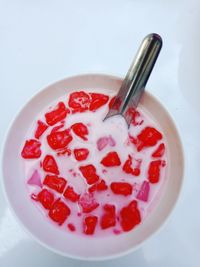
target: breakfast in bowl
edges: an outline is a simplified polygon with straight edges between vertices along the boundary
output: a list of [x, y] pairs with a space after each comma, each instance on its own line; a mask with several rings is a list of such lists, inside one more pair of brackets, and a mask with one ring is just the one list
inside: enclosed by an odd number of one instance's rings
[[182, 147], [176, 127], [165, 108], [149, 93], [145, 92], [137, 109], [132, 111], [132, 121], [129, 128], [123, 117], [117, 115], [103, 121], [122, 83], [122, 79], [112, 76], [96, 74], [89, 74], [71, 77], [55, 83], [42, 90], [28, 102], [14, 120], [8, 132], [4, 145], [2, 166], [3, 170], [3, 182], [6, 196], [15, 216], [32, 237], [40, 243], [55, 252], [72, 258], [88, 260], [101, 260], [118, 257], [136, 249], [158, 230], [166, 221], [177, 202], [183, 179], [183, 156]]
[[103, 120], [115, 98], [115, 93], [102, 88], [98, 90], [75, 90], [54, 101], [42, 110], [30, 125], [19, 152], [23, 164], [24, 180], [30, 200], [38, 208], [38, 212], [42, 212], [44, 219], [64, 232], [68, 231], [73, 234], [85, 235], [97, 237], [103, 237], [109, 235], [116, 235], [133, 230], [145, 220], [154, 209], [165, 187], [167, 163], [167, 144], [165, 136], [158, 123], [148, 116], [148, 113], [140, 108], [131, 110], [132, 114], [132, 120], [129, 128], [122, 116], [114, 116], [103, 122]]

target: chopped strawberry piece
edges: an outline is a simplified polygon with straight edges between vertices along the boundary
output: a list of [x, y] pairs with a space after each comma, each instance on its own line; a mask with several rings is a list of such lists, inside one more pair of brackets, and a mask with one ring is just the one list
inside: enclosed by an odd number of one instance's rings
[[38, 141], [34, 139], [29, 139], [31, 140], [26, 140], [26, 141], [21, 153], [21, 156], [26, 159], [32, 159], [39, 158], [41, 155], [41, 151], [40, 146], [41, 148], [41, 143]]
[[162, 164], [162, 161], [160, 160], [154, 160], [156, 161], [151, 161], [149, 166], [148, 173], [148, 179], [150, 182], [151, 183], [155, 183], [159, 182], [160, 174], [160, 168]]
[[143, 181], [142, 185], [136, 197], [138, 199], [142, 201], [143, 201], [147, 202], [148, 200], [149, 193], [150, 189], [150, 186], [148, 181]]
[[98, 207], [99, 205], [94, 198], [93, 194], [91, 193], [85, 193], [80, 197], [79, 202], [80, 207], [81, 205], [82, 210], [84, 213], [88, 213], [92, 211]]
[[111, 185], [111, 189], [113, 192], [113, 193], [126, 196], [129, 195], [133, 194], [132, 193], [133, 188], [131, 184], [124, 182], [112, 182]]
[[121, 163], [120, 159], [117, 153], [117, 152], [112, 151], [114, 152], [110, 152], [101, 160], [101, 164], [105, 166], [106, 167], [110, 167], [119, 166]]
[[70, 223], [67, 225], [70, 231], [72, 232], [76, 231], [76, 229], [74, 225], [75, 224]]
[[75, 92], [70, 94], [68, 103], [69, 107], [73, 109], [73, 112], [83, 112], [89, 109], [90, 103], [90, 96], [86, 93], [82, 91], [78, 91], [80, 92]]
[[114, 205], [107, 204], [103, 206], [104, 210], [104, 213], [101, 219], [101, 220], [100, 224], [102, 229], [106, 229], [112, 227], [116, 225], [116, 214], [115, 210], [116, 210]]
[[54, 201], [54, 195], [46, 189], [43, 189], [42, 192], [41, 190], [37, 196], [36, 200], [40, 202], [43, 206], [46, 209], [50, 209]]
[[47, 140], [49, 145], [52, 149], [62, 149], [66, 147], [72, 140], [72, 137], [68, 130], [65, 130], [61, 131], [52, 133], [47, 136]]
[[92, 165], [92, 164], [88, 164], [90, 165], [80, 166], [79, 169], [89, 185], [96, 183], [99, 179], [99, 176], [97, 175], [95, 166]]
[[98, 219], [98, 217], [96, 216], [87, 216], [86, 218], [85, 216], [84, 223], [84, 230], [83, 230], [85, 234], [90, 235], [94, 234]]
[[145, 147], [150, 147], [156, 145], [158, 141], [162, 139], [162, 134], [154, 128], [152, 127], [147, 127], [143, 129], [139, 135], [138, 133], [137, 140], [137, 150], [140, 151]]
[[58, 167], [56, 162], [53, 156], [51, 155], [46, 155], [43, 161], [43, 167], [44, 171], [53, 173], [58, 175], [59, 173]]
[[45, 114], [45, 116], [47, 124], [51, 126], [57, 123], [66, 118], [67, 114], [68, 112], [69, 114], [69, 110], [68, 110], [63, 102], [59, 102], [56, 108], [53, 110]]
[[90, 93], [91, 99], [91, 103], [89, 109], [91, 111], [95, 111], [99, 108], [106, 104], [108, 102], [109, 98], [107, 95], [96, 93]]
[[34, 170], [34, 171], [31, 176], [27, 182], [27, 184], [31, 185], [35, 185], [42, 188], [41, 179], [40, 175], [38, 171], [39, 170]]
[[141, 222], [141, 218], [139, 209], [137, 207], [137, 201], [135, 200], [133, 200], [129, 205], [121, 209], [120, 214], [120, 222], [121, 226], [124, 231], [128, 231], [132, 230], [135, 226]]
[[79, 200], [80, 196], [79, 194], [74, 191], [73, 187], [69, 186], [68, 186], [65, 191], [63, 195], [64, 195], [65, 198], [71, 200], [73, 202], [77, 202]]
[[136, 165], [138, 166], [134, 168], [132, 166], [132, 159], [131, 155], [128, 155], [128, 159], [126, 161], [123, 166], [123, 171], [129, 174], [131, 174], [135, 176], [139, 176], [140, 174], [140, 170], [139, 165], [141, 164]]
[[78, 149], [74, 149], [74, 155], [77, 161], [81, 161], [85, 160], [88, 156], [89, 154], [89, 150], [85, 148], [82, 148]]
[[53, 189], [58, 192], [61, 193], [63, 193], [65, 187], [67, 183], [67, 182], [64, 178], [56, 176], [57, 175], [46, 175], [45, 180], [44, 178], [43, 184], [48, 186], [49, 188]]
[[40, 138], [43, 133], [47, 130], [48, 127], [49, 126], [40, 120], [38, 120], [37, 123], [37, 128], [35, 132], [35, 138], [38, 139]]
[[71, 212], [68, 206], [63, 202], [59, 199], [57, 199], [54, 203], [49, 212], [49, 216], [52, 220], [56, 222], [60, 225], [62, 225], [71, 213]]
[[101, 182], [92, 185], [92, 186], [87, 190], [91, 193], [95, 191], [103, 191], [108, 189], [108, 187], [105, 182], [104, 180], [99, 181]]
[[76, 123], [71, 126], [71, 127], [74, 133], [81, 138], [86, 141], [88, 140], [86, 136], [87, 136], [89, 132], [88, 131], [87, 125], [86, 127], [83, 123]]
[[152, 157], [156, 158], [161, 157], [163, 156], [165, 151], [165, 147], [164, 143], [161, 143], [155, 151], [153, 152]]

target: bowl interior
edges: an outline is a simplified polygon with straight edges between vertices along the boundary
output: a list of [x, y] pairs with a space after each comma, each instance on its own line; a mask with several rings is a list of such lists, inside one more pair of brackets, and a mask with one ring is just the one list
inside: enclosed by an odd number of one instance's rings
[[96, 238], [80, 237], [66, 232], [66, 235], [56, 227], [44, 220], [43, 216], [31, 202], [27, 193], [24, 180], [22, 165], [20, 158], [20, 147], [24, 140], [24, 137], [30, 125], [40, 111], [51, 102], [70, 91], [83, 88], [94, 89], [99, 89], [103, 88], [111, 90], [118, 90], [122, 81], [120, 78], [104, 75], [83, 75], [66, 79], [49, 86], [37, 94], [28, 102], [15, 119], [8, 133], [4, 148], [3, 159], [3, 175], [5, 191], [9, 202], [14, 212], [25, 228], [41, 243], [51, 249], [59, 253], [70, 257], [84, 259], [105, 259], [124, 254], [131, 250], [133, 250], [137, 247], [159, 229], [170, 213], [174, 206], [180, 191], [183, 177], [183, 156], [182, 149], [178, 134], [175, 125], [166, 111], [160, 103], [149, 93], [145, 93], [143, 97], [140, 105], [146, 109], [154, 118], [159, 124], [166, 137], [168, 148], [168, 156], [169, 158], [167, 176], [167, 180], [164, 193], [159, 203], [155, 209], [143, 223], [134, 230], [126, 234], [95, 239]]

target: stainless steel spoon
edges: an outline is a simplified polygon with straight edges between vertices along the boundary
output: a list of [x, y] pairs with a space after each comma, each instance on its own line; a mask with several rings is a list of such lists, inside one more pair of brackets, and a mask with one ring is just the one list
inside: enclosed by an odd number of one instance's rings
[[150, 75], [158, 56], [162, 46], [162, 39], [157, 33], [153, 33], [146, 36], [142, 42], [140, 47], [132, 64], [129, 69], [127, 74], [121, 86], [114, 102], [104, 120], [105, 120], [112, 116], [117, 115], [122, 115], [125, 119], [129, 127], [132, 119], [132, 114], [131, 110], [136, 108], [139, 102], [144, 91], [145, 87]]

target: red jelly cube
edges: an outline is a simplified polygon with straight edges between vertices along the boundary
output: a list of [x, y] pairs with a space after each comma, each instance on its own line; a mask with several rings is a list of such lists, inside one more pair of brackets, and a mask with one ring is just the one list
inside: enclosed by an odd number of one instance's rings
[[99, 205], [95, 199], [92, 193], [86, 193], [82, 195], [79, 200], [79, 205], [81, 206], [82, 210], [84, 213], [88, 213], [92, 211], [98, 207]]
[[106, 104], [108, 102], [109, 98], [108, 96], [103, 94], [97, 93], [90, 93], [91, 99], [91, 103], [89, 109], [91, 111], [95, 111], [99, 108]]
[[56, 176], [57, 175], [46, 175], [45, 180], [44, 178], [43, 184], [48, 186], [49, 188], [53, 189], [58, 192], [61, 193], [63, 193], [65, 187], [67, 183], [67, 182], [64, 178]]
[[68, 112], [69, 114], [69, 110], [68, 110], [63, 102], [59, 102], [56, 108], [53, 110], [45, 114], [45, 116], [47, 124], [51, 126], [65, 119], [67, 115]]
[[140, 113], [136, 110], [133, 108], [129, 108], [127, 111], [127, 115], [130, 116], [131, 120], [131, 124], [135, 125], [133, 126], [141, 125], [144, 121], [141, 117]]
[[26, 159], [35, 159], [40, 157], [41, 155], [41, 151], [40, 146], [41, 148], [41, 143], [38, 141], [34, 139], [29, 139], [31, 140], [26, 140], [26, 141], [21, 153], [21, 156]]
[[46, 189], [42, 189], [44, 190], [41, 190], [37, 196], [36, 200], [40, 202], [43, 206], [46, 209], [50, 209], [54, 201], [54, 195]]
[[47, 130], [48, 126], [48, 125], [43, 122], [39, 120], [38, 120], [37, 124], [37, 128], [35, 132], [35, 138], [38, 139], [40, 138], [43, 133]]
[[99, 181], [101, 182], [92, 185], [88, 190], [88, 191], [92, 193], [92, 192], [97, 191], [103, 191], [108, 189], [108, 187], [105, 182], [104, 180]]
[[83, 112], [89, 109], [90, 103], [90, 98], [89, 94], [86, 93], [82, 91], [78, 91], [80, 92], [74, 92], [70, 94], [68, 103], [69, 107], [73, 109], [73, 112]]
[[65, 198], [71, 200], [73, 202], [77, 202], [79, 200], [80, 196], [80, 195], [75, 192], [73, 188], [74, 187], [68, 186], [65, 191], [63, 195], [64, 195]]
[[116, 210], [115, 205], [109, 204], [105, 204], [103, 208], [105, 209], [103, 210], [109, 213], [115, 213]]
[[113, 105], [116, 99], [116, 96], [112, 97], [109, 103], [109, 109], [112, 108]]
[[143, 129], [139, 135], [138, 133], [137, 140], [137, 150], [140, 151], [145, 147], [150, 147], [156, 145], [158, 141], [162, 139], [162, 135], [159, 131], [152, 127], [147, 127]]
[[63, 120], [60, 124], [52, 128], [51, 133], [57, 132], [58, 131], [63, 128], [65, 124]]
[[115, 206], [113, 205], [107, 204], [105, 205], [104, 206], [104, 213], [101, 219], [101, 220], [100, 224], [102, 229], [106, 229], [112, 227], [116, 225], [116, 217]]
[[81, 148], [79, 149], [74, 149], [74, 155], [77, 161], [82, 161], [86, 159], [87, 159], [87, 158], [89, 154], [89, 150], [85, 148]]
[[141, 222], [141, 218], [139, 209], [137, 207], [137, 201], [135, 200], [133, 200], [129, 205], [121, 209], [120, 214], [120, 222], [121, 226], [124, 231], [129, 231], [131, 230], [137, 225]]
[[97, 189], [97, 184], [93, 184], [90, 188], [89, 186], [88, 192], [92, 193], [96, 191]]
[[102, 180], [98, 183], [97, 184], [97, 191], [100, 191], [107, 190], [108, 186], [106, 184], [104, 180]]
[[74, 225], [75, 224], [70, 223], [67, 225], [70, 231], [72, 232], [76, 231], [76, 229]]
[[129, 134], [129, 140], [132, 144], [137, 145], [137, 142], [138, 144], [137, 138], [134, 137], [130, 135], [130, 132]]
[[128, 157], [128, 159], [126, 161], [123, 166], [123, 171], [129, 174], [131, 174], [133, 170], [132, 165], [132, 158], [129, 154]]
[[82, 139], [86, 141], [88, 140], [86, 136], [87, 136], [89, 132], [88, 131], [87, 125], [86, 127], [83, 123], [76, 123], [71, 126], [71, 127], [74, 133]]
[[49, 211], [49, 217], [54, 221], [60, 225], [62, 225], [71, 213], [71, 212], [68, 206], [63, 202], [59, 199], [57, 200], [56, 200]]
[[161, 143], [155, 151], [153, 152], [152, 157], [157, 158], [162, 157], [164, 155], [165, 151], [165, 147], [164, 143]]
[[126, 161], [123, 166], [123, 171], [129, 174], [131, 174], [135, 176], [139, 176], [140, 174], [140, 172], [139, 163], [137, 167], [133, 168], [132, 167], [132, 158], [129, 154], [128, 156], [128, 159]]
[[117, 153], [118, 152], [116, 152], [112, 151], [114, 152], [110, 152], [101, 160], [101, 164], [107, 167], [110, 167], [119, 166], [121, 163], [120, 159]]
[[57, 152], [58, 157], [59, 156], [62, 156], [67, 154], [69, 156], [72, 154], [71, 149], [67, 148], [66, 148], [59, 150], [59, 152]]
[[124, 182], [112, 182], [110, 186], [112, 191], [113, 191], [113, 193], [126, 196], [129, 195], [133, 194], [132, 193], [133, 188], [131, 184]]
[[92, 165], [92, 164], [88, 164], [90, 165], [80, 166], [79, 169], [89, 185], [96, 183], [99, 179], [99, 176], [97, 175], [95, 166]]
[[148, 173], [148, 179], [150, 182], [151, 183], [155, 183], [159, 182], [160, 174], [160, 170], [162, 163], [162, 161], [160, 160], [154, 160], [156, 161], [151, 161], [149, 166]]
[[86, 218], [85, 216], [83, 227], [84, 225], [84, 233], [88, 235], [90, 235], [94, 234], [98, 219], [98, 217], [96, 216], [87, 216]]
[[122, 102], [120, 97], [116, 98], [117, 97], [113, 97], [110, 101], [109, 104], [109, 108], [111, 108], [115, 110], [118, 110], [120, 108], [121, 102]]
[[68, 130], [63, 130], [65, 131], [54, 132], [50, 134], [47, 136], [47, 140], [49, 145], [52, 149], [62, 149], [66, 147], [72, 140], [72, 137]]
[[58, 167], [56, 162], [53, 156], [51, 155], [46, 155], [43, 161], [43, 167], [44, 171], [53, 173], [58, 175], [59, 173]]

